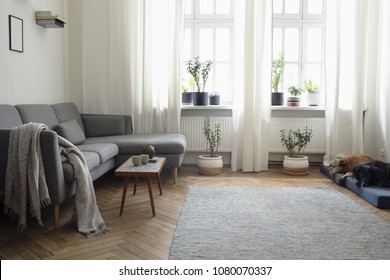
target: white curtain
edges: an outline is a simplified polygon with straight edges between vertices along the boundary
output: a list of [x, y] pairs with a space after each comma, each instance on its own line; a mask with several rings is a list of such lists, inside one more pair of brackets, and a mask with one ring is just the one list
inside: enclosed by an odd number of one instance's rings
[[378, 31], [382, 24], [380, 14], [382, 1], [362, 0], [343, 1], [335, 0], [327, 0], [326, 51], [326, 121], [327, 125], [326, 153], [324, 157], [324, 164], [328, 164], [338, 156], [347, 154], [364, 152], [363, 137], [363, 118], [365, 99], [375, 96], [380, 60], [378, 53], [380, 42]]
[[117, 0], [113, 1], [99, 0], [84, 0], [83, 47], [83, 108], [85, 112], [99, 113], [126, 114], [132, 115], [135, 133], [164, 132], [179, 132], [180, 114], [180, 90], [181, 52], [184, 17], [183, 0]]
[[271, 108], [270, 96], [271, 90], [272, 39], [272, 1], [245, 0], [247, 1], [236, 1], [235, 14], [236, 23], [235, 30], [235, 81], [233, 118], [234, 132], [234, 136], [231, 165], [233, 171], [242, 170], [244, 172], [256, 172], [268, 169], [268, 154], [269, 150], [268, 145]]

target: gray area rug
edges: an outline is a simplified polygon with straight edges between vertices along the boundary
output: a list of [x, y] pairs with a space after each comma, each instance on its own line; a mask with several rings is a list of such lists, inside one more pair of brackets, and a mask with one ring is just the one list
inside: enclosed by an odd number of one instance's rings
[[251, 260], [256, 259], [280, 260], [287, 259], [311, 259], [315, 260], [332, 259], [390, 259], [390, 224], [336, 190], [328, 188], [284, 187], [261, 187], [239, 186], [222, 187], [194, 186], [189, 188], [173, 239], [170, 251], [169, 259]]

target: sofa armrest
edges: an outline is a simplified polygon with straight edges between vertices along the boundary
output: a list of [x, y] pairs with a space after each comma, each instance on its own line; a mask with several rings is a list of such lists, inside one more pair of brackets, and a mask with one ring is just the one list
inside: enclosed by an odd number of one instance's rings
[[59, 204], [65, 201], [70, 196], [69, 192], [66, 188], [65, 180], [62, 166], [62, 162], [60, 152], [57, 133], [51, 130], [43, 130], [40, 134], [41, 153], [45, 172], [46, 181], [48, 188], [52, 204]]
[[97, 114], [81, 114], [81, 115], [85, 130], [85, 135], [87, 138], [92, 137], [108, 136], [117, 135], [125, 135], [132, 134], [133, 131], [132, 126], [132, 121], [131, 116], [127, 115], [119, 115]]
[[[45, 171], [46, 180], [52, 204], [59, 204], [66, 200], [69, 195], [66, 190], [64, 177], [61, 160], [57, 134], [53, 131], [49, 130], [43, 130], [40, 134], [40, 139], [42, 158]], [[10, 130], [8, 129], [0, 129], [0, 193], [4, 191], [5, 185], [5, 180], [8, 158], [8, 153]]]

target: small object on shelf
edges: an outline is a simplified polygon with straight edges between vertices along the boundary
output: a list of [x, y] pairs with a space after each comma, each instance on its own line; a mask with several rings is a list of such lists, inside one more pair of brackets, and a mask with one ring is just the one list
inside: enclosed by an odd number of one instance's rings
[[52, 16], [51, 11], [37, 11], [36, 14], [36, 23], [46, 28], [63, 28], [64, 26], [67, 22], [63, 19], [57, 15], [53, 15]]

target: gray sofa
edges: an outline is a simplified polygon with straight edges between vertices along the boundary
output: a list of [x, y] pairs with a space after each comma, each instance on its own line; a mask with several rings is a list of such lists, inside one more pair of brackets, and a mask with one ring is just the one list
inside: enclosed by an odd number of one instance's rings
[[95, 180], [107, 172], [119, 166], [131, 156], [141, 154], [145, 145], [150, 144], [156, 148], [156, 155], [167, 159], [166, 167], [172, 168], [174, 183], [176, 183], [177, 169], [181, 165], [186, 149], [186, 137], [181, 134], [133, 134], [132, 120], [131, 116], [119, 115], [91, 114], [80, 114], [74, 103], [67, 102], [52, 105], [44, 104], [0, 105], [0, 205], [3, 201], [8, 152], [8, 142], [10, 129], [29, 122], [44, 123], [49, 129], [41, 132], [40, 140], [44, 167], [50, 197], [53, 205], [55, 227], [58, 222], [60, 204], [74, 195], [76, 186], [72, 166], [68, 163], [61, 163], [57, 134], [67, 139], [79, 148], [85, 155], [92, 179]]

